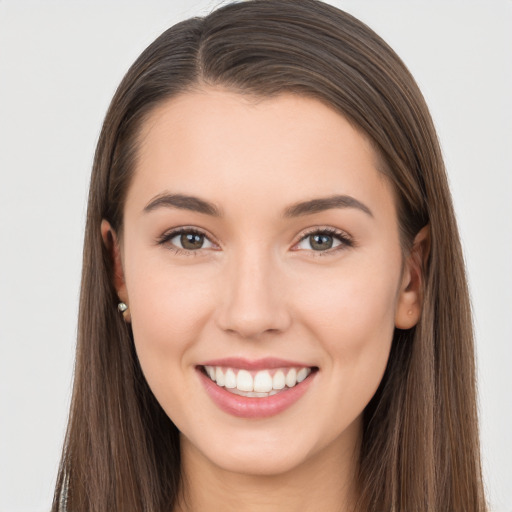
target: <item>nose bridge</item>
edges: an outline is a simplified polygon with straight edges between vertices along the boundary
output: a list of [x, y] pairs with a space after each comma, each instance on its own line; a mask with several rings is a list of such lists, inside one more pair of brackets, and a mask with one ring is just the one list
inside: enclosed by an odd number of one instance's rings
[[235, 332], [244, 338], [256, 337], [265, 332], [274, 331], [281, 331], [287, 328], [290, 319], [283, 296], [282, 284], [277, 263], [273, 257], [269, 248], [263, 248], [259, 243], [255, 246], [243, 248], [232, 257], [229, 266], [226, 270], [227, 277], [226, 288], [223, 292], [224, 298], [220, 305], [219, 322], [222, 329], [231, 332]]

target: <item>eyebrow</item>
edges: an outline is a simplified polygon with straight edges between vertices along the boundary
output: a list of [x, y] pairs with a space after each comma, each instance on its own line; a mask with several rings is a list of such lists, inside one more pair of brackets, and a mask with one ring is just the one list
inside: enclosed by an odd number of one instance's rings
[[353, 197], [346, 195], [335, 195], [323, 198], [318, 198], [294, 204], [285, 209], [284, 217], [288, 218], [309, 215], [331, 209], [340, 208], [357, 208], [373, 218], [373, 214], [367, 206]]
[[[321, 212], [326, 210], [340, 208], [355, 208], [360, 210], [373, 218], [373, 214], [367, 206], [353, 197], [346, 195], [334, 195], [323, 198], [318, 198], [296, 203], [286, 208], [283, 215], [286, 218], [290, 218], [308, 215]], [[163, 193], [152, 199], [144, 208], [144, 212], [149, 212], [161, 207], [165, 207], [188, 210], [216, 217], [221, 217], [222, 215], [218, 207], [212, 203], [198, 197], [181, 194], [175, 194]]]
[[212, 203], [194, 196], [179, 194], [171, 194], [165, 193], [157, 196], [150, 201], [144, 208], [144, 212], [149, 212], [161, 207], [168, 207], [193, 211], [216, 217], [220, 217], [221, 215], [220, 210]]

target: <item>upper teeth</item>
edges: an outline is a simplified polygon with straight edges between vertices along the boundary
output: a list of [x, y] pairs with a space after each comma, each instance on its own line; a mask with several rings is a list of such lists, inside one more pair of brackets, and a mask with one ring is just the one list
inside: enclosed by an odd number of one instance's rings
[[234, 392], [251, 393], [265, 393], [257, 396], [266, 396], [270, 394], [274, 394], [286, 387], [290, 388], [303, 381], [311, 372], [311, 368], [307, 367], [270, 370], [264, 370], [252, 372], [242, 369], [229, 368], [217, 366], [204, 366], [205, 370], [209, 377], [219, 385]]

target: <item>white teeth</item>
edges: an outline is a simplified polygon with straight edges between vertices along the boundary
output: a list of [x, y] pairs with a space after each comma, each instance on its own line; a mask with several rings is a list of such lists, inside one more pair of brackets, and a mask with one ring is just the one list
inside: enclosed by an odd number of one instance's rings
[[284, 388], [286, 383], [285, 381], [285, 377], [284, 373], [280, 370], [279, 370], [274, 374], [273, 379], [272, 388], [275, 390], [280, 390]]
[[217, 366], [216, 370], [215, 379], [218, 385], [220, 386], [224, 386], [225, 384], [225, 377], [223, 372], [221, 368]]
[[308, 375], [309, 373], [309, 368], [302, 368], [297, 372], [297, 376], [296, 378], [298, 383], [302, 382]]
[[237, 389], [241, 391], [246, 391], [248, 392], [253, 391], [253, 379], [251, 375], [248, 371], [244, 370], [239, 370], [237, 377]]
[[232, 389], [237, 387], [237, 378], [234, 372], [230, 367], [226, 372], [225, 375], [225, 387], [229, 389]]
[[283, 369], [277, 369], [272, 377], [271, 370], [263, 370], [253, 373], [243, 369], [230, 368], [215, 366], [204, 366], [205, 371], [212, 381], [216, 382], [218, 386], [224, 387], [233, 393], [244, 396], [255, 397], [264, 397], [273, 395], [278, 393], [284, 389], [293, 387], [307, 378], [311, 372], [311, 368], [308, 367]]
[[236, 388], [229, 391], [232, 393], [240, 396], [251, 397], [255, 397], [259, 398], [266, 397], [271, 395], [271, 393], [250, 391], [250, 392], [241, 391]]
[[205, 369], [207, 373], [212, 380], [215, 380], [215, 374], [216, 372], [214, 367], [212, 366], [205, 366]]
[[273, 386], [273, 380], [268, 371], [260, 371], [255, 374], [254, 380], [254, 391], [259, 392], [268, 392], [272, 390]]
[[286, 376], [285, 382], [288, 387], [292, 387], [296, 385], [296, 379], [297, 373], [295, 369], [293, 368], [291, 369], [290, 369]]

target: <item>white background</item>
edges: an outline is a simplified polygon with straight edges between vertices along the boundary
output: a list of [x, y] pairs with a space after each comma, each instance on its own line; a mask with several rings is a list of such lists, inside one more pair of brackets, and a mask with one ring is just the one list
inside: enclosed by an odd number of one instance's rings
[[[0, 512], [48, 511], [64, 433], [71, 386], [86, 196], [94, 148], [108, 103], [123, 74], [141, 51], [159, 34], [176, 21], [207, 12], [219, 2], [205, 0], [104, 2], [0, 0]], [[448, 1], [355, 0], [331, 2], [357, 16], [383, 36], [405, 61], [417, 79], [429, 103], [441, 139], [461, 229], [473, 299], [477, 339], [483, 457], [488, 496], [495, 512], [512, 512], [512, 109], [512, 0]]]

